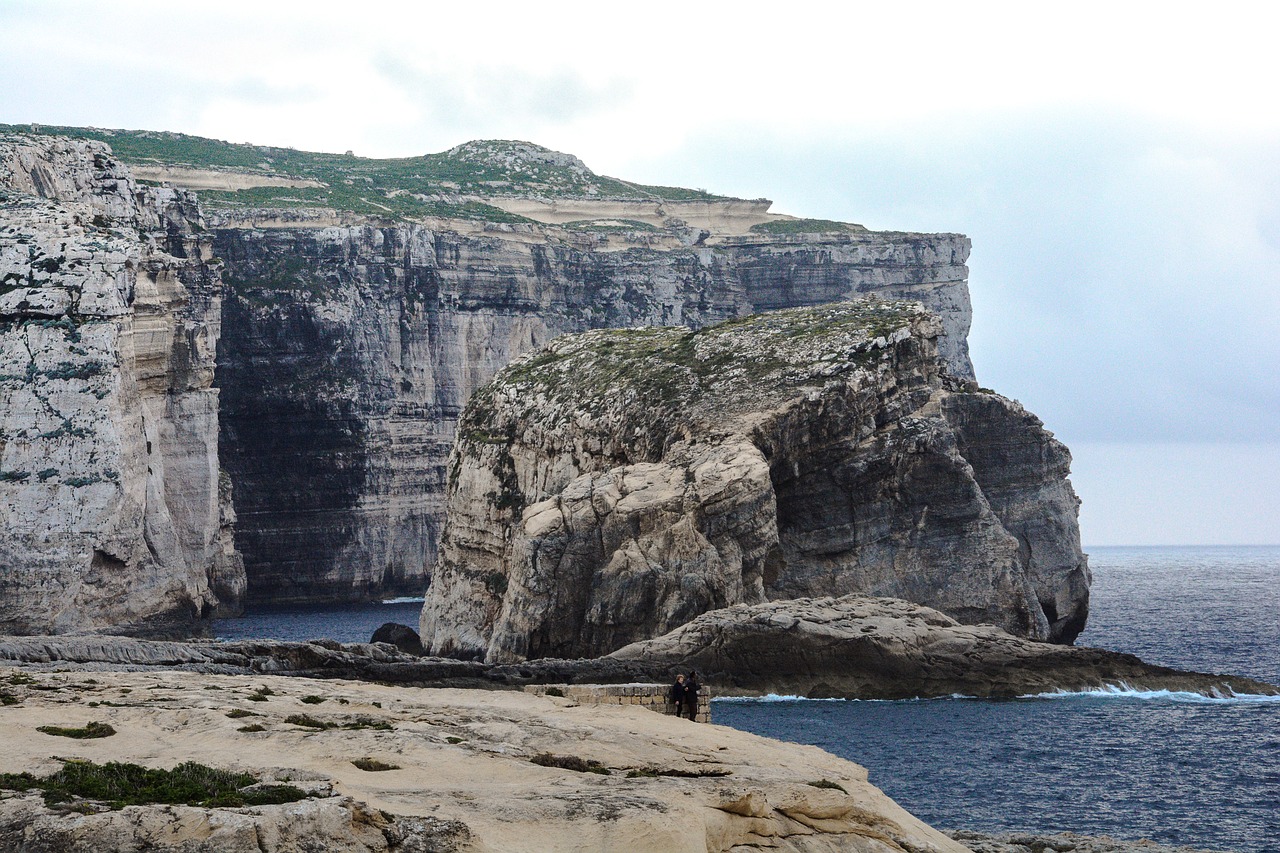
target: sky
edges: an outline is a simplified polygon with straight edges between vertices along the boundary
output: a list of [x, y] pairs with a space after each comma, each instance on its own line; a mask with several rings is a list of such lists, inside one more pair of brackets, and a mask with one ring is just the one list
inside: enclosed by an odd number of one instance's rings
[[1128, 544], [1278, 544], [1280, 539], [1280, 111], [1279, 4], [1034, 3], [486, 3], [482, 4], [274, 2], [198, 4], [0, 0], [0, 121], [172, 130], [222, 139], [373, 156], [408, 156], [442, 150], [475, 137], [524, 139], [578, 155], [596, 172], [647, 183], [699, 187], [730, 195], [772, 198], [779, 213], [857, 222], [874, 229], [961, 232], [971, 236], [972, 354], [980, 383], [1024, 403], [1072, 450], [1085, 546]]

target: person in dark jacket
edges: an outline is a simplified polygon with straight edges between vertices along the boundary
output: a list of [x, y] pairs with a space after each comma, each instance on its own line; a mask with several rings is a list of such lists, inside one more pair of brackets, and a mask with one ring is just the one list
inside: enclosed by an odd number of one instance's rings
[[681, 716], [684, 707], [687, 687], [684, 674], [677, 674], [676, 678], [669, 691], [669, 701], [673, 706], [673, 712], [677, 717]]
[[689, 675], [684, 687], [684, 703], [687, 713], [688, 719], [696, 721], [698, 712], [698, 694], [700, 689], [700, 685], [696, 671], [690, 671]]

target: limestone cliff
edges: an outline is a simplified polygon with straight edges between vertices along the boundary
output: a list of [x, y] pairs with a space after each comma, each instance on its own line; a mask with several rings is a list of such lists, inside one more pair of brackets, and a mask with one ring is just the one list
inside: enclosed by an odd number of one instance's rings
[[450, 467], [447, 526], [422, 618], [422, 640], [434, 652], [504, 661], [535, 657], [593, 656], [669, 631], [701, 613], [733, 604], [854, 592], [902, 598], [939, 609], [965, 623], [994, 623], [1018, 635], [1069, 642], [1081, 631], [1087, 611], [1088, 568], [1079, 546], [1076, 499], [1067, 480], [1069, 453], [1019, 404], [947, 375], [936, 354], [942, 323], [915, 302], [865, 300], [740, 318], [696, 331], [685, 328], [601, 331], [558, 338], [544, 350], [516, 362], [473, 396], [463, 415]]
[[[201, 342], [199, 388], [183, 375], [183, 361], [157, 365], [150, 384], [185, 389], [164, 404], [205, 402], [197, 444], [216, 415], [223, 491], [235, 487], [237, 542], [246, 563], [249, 599], [259, 603], [342, 601], [421, 591], [436, 560], [444, 510], [446, 464], [460, 411], [470, 395], [513, 358], [568, 332], [597, 328], [682, 324], [697, 327], [763, 310], [819, 304], [866, 294], [920, 300], [943, 321], [937, 345], [953, 375], [973, 377], [966, 341], [971, 315], [966, 281], [969, 241], [961, 235], [872, 232], [853, 224], [798, 219], [770, 212], [769, 201], [725, 198], [697, 190], [639, 185], [595, 174], [577, 158], [518, 141], [479, 141], [423, 157], [382, 160], [222, 142], [167, 133], [44, 127], [60, 137], [39, 144], [54, 155], [12, 171], [23, 193], [64, 198], [91, 196], [121, 223], [144, 215], [147, 234], [162, 222], [164, 251], [174, 257], [218, 257], [225, 288], [183, 283], [183, 334]], [[220, 599], [237, 598], [238, 561], [225, 535], [217, 549], [227, 566]], [[95, 190], [92, 159], [108, 157], [105, 141], [116, 151], [109, 167], [118, 192]], [[168, 490], [190, 483], [192, 502], [211, 494], [208, 477], [165, 478]], [[184, 560], [199, 564], [200, 535], [189, 534]], [[162, 186], [136, 187], [122, 161], [143, 181]], [[156, 199], [169, 207], [163, 222], [152, 210]], [[205, 379], [217, 347], [214, 388]], [[224, 529], [232, 517], [224, 499]]]
[[723, 236], [715, 245], [694, 245], [700, 233], [566, 229], [544, 224], [491, 224], [477, 233], [461, 223], [252, 228], [230, 227], [225, 217], [215, 234], [215, 254], [225, 262], [227, 284], [217, 382], [222, 391], [223, 463], [237, 486], [238, 541], [246, 559], [252, 600], [277, 602], [348, 600], [397, 592], [420, 593], [435, 561], [444, 508], [445, 467], [459, 413], [469, 396], [513, 358], [564, 334], [593, 328], [683, 324], [698, 326], [765, 309], [817, 304], [867, 293], [920, 298], [943, 318], [949, 363], [959, 375], [973, 375], [965, 344], [970, 315], [965, 279], [968, 239], [955, 235], [857, 233]]
[[187, 630], [219, 602], [234, 610], [246, 580], [232, 541], [230, 487], [217, 466], [218, 392], [213, 387], [213, 358], [219, 332], [221, 285], [191, 195], [173, 190], [139, 188], [101, 142], [0, 135], [0, 633], [31, 633], [103, 628], [144, 633]]

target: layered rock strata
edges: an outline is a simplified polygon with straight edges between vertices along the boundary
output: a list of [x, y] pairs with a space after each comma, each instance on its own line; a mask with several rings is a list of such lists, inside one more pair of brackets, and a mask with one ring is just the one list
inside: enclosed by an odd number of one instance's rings
[[421, 621], [422, 640], [432, 652], [503, 662], [528, 658], [594, 656], [667, 632], [703, 612], [739, 603], [855, 592], [903, 598], [937, 608], [966, 623], [992, 623], [1019, 635], [1068, 643], [1081, 631], [1087, 611], [1088, 569], [1079, 544], [1076, 498], [1067, 479], [1070, 454], [1019, 404], [948, 376], [937, 359], [938, 319], [915, 302], [870, 300], [751, 316], [695, 331], [678, 328], [599, 332], [562, 337], [540, 352], [515, 363], [471, 400], [461, 420], [449, 477], [448, 524]]
[[219, 604], [234, 612], [245, 585], [243, 567], [233, 545], [230, 485], [218, 464], [218, 391], [212, 387], [220, 317], [221, 283], [190, 194], [137, 187], [102, 143], [13, 136], [0, 138], [0, 566], [0, 633], [41, 633], [93, 629], [147, 633], [190, 631]]
[[270, 228], [248, 228], [223, 213], [214, 238], [229, 289], [218, 356], [218, 385], [222, 390], [222, 456], [237, 489], [238, 539], [250, 577], [251, 600], [281, 603], [352, 600], [422, 590], [436, 559], [444, 512], [445, 468], [462, 405], [512, 359], [562, 334], [594, 328], [684, 324], [696, 327], [761, 310], [823, 303], [867, 293], [920, 299], [943, 319], [941, 346], [953, 373], [972, 377], [966, 341], [970, 318], [965, 266], [970, 242], [962, 236], [865, 232], [792, 236], [741, 234], [698, 245], [701, 233], [676, 225], [665, 231], [569, 228], [538, 224], [336, 225], [303, 211], [281, 222], [278, 210]]

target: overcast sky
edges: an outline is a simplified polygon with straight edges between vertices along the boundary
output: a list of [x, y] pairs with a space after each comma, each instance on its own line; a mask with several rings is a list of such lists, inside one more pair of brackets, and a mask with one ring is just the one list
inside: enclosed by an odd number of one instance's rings
[[1280, 543], [1280, 101], [1274, 85], [1280, 78], [1280, 5], [1221, 2], [1211, 5], [1116, 3], [635, 4], [557, 3], [414, 4], [69, 2], [0, 0], [0, 121], [174, 130], [229, 140], [379, 156], [431, 153], [472, 138], [520, 138], [579, 155], [597, 172], [650, 183], [695, 186], [726, 194], [773, 198], [778, 212], [859, 222], [873, 228], [964, 232], [973, 238], [970, 285], [976, 314], [971, 343], [980, 382], [1025, 403], [1073, 450], [1085, 545]]

